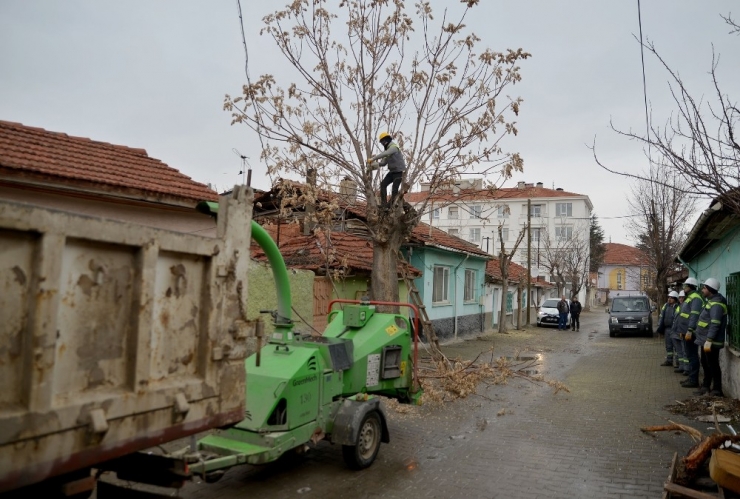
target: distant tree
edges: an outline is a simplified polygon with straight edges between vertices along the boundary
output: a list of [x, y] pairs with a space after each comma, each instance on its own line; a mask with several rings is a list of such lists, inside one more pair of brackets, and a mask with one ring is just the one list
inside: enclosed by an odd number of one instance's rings
[[[669, 169], [658, 167], [651, 174], [652, 180], [638, 180], [633, 184], [628, 202], [632, 218], [624, 225], [638, 247], [647, 255], [650, 269], [640, 273], [641, 287], [654, 296], [660, 307], [666, 300], [666, 276], [673, 270], [678, 253], [686, 238], [689, 225], [692, 221], [695, 204], [695, 197], [683, 194], [687, 183], [682, 177], [669, 177]], [[651, 278], [645, 278], [654, 274], [654, 285]]]
[[598, 272], [598, 268], [602, 266], [606, 251], [605, 240], [605, 233], [598, 221], [596, 214], [592, 214], [590, 228], [590, 243], [589, 268], [590, 272]]
[[[464, 21], [478, 1], [458, 2], [435, 21], [429, 2], [412, 3], [399, 0], [298, 0], [264, 18], [262, 32], [270, 37], [283, 57], [273, 64], [287, 63], [296, 82], [280, 81], [268, 73], [244, 85], [241, 97], [225, 97], [224, 108], [232, 113], [233, 122], [245, 124], [258, 134], [263, 144], [261, 159], [268, 165], [268, 174], [305, 177], [308, 169], [317, 171], [317, 189], [328, 189], [344, 177], [357, 183], [359, 199], [365, 201], [367, 229], [373, 242], [371, 295], [375, 300], [398, 301], [397, 252], [426, 210], [426, 201], [415, 209], [403, 203], [404, 193], [422, 180], [430, 181], [430, 197], [439, 186], [471, 170], [499, 183], [524, 167], [520, 155], [504, 153], [501, 144], [506, 135], [517, 133], [516, 120], [522, 100], [506, 96], [511, 86], [521, 81], [519, 63], [530, 55], [520, 49], [499, 52], [479, 47], [480, 38], [465, 27]], [[397, 197], [390, 210], [381, 210], [376, 195], [384, 172], [370, 168], [366, 160], [379, 151], [377, 140], [380, 131], [389, 131], [403, 152], [408, 166]]]

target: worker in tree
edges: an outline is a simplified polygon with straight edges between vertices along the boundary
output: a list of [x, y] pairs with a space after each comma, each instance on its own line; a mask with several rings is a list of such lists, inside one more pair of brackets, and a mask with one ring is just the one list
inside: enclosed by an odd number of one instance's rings
[[668, 296], [668, 300], [663, 306], [660, 313], [657, 331], [659, 335], [665, 335], [666, 360], [660, 366], [674, 366], [678, 359], [678, 352], [674, 351], [674, 346], [671, 337], [671, 332], [678, 305], [678, 293], [675, 291], [671, 291]]
[[724, 296], [719, 293], [720, 283], [716, 278], [708, 278], [700, 289], [706, 301], [698, 319], [696, 331], [696, 338], [695, 343], [700, 347], [701, 363], [704, 373], [702, 385], [695, 395], [702, 395], [709, 393], [713, 396], [723, 397], [719, 352], [724, 346], [728, 313], [727, 302]]
[[689, 367], [688, 378], [681, 383], [681, 386], [687, 388], [699, 388], [698, 382], [700, 366], [698, 347], [695, 343], [696, 338], [695, 333], [699, 316], [704, 306], [703, 298], [697, 291], [698, 283], [697, 279], [689, 276], [684, 283], [685, 300], [681, 308], [678, 319], [679, 322], [677, 326], [678, 331], [684, 338], [687, 358]]
[[399, 147], [393, 140], [390, 134], [383, 132], [379, 135], [379, 141], [384, 146], [384, 151], [367, 159], [367, 162], [371, 170], [387, 164], [388, 172], [381, 183], [381, 208], [386, 209], [390, 206], [387, 197], [387, 187], [392, 184], [391, 201], [391, 205], [398, 193], [399, 189], [406, 166], [405, 160]]
[[686, 375], [688, 375], [689, 370], [688, 359], [686, 355], [686, 349], [684, 340], [682, 336], [678, 331], [679, 315], [682, 306], [685, 300], [685, 293], [682, 289], [678, 294], [678, 302], [672, 327], [670, 333], [666, 332], [666, 334], [670, 334], [674, 349], [674, 365], [678, 364], [674, 372]]

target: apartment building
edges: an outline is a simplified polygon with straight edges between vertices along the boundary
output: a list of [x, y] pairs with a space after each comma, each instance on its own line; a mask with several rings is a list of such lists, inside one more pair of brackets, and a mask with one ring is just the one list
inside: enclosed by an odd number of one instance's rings
[[[430, 195], [429, 184], [422, 184], [420, 191], [407, 194], [406, 201], [418, 208], [428, 199], [422, 220], [433, 226], [478, 245], [483, 250], [494, 256], [499, 254], [502, 242], [507, 252], [511, 251], [521, 230], [526, 227], [528, 219], [527, 204], [531, 203], [532, 260], [533, 276], [545, 276], [549, 273], [546, 267], [547, 253], [559, 247], [571, 247], [577, 242], [579, 247], [588, 249], [590, 225], [593, 206], [587, 195], [570, 192], [560, 188], [547, 188], [541, 183], [518, 182], [514, 188], [484, 189], [483, 179], [463, 180], [445, 185]], [[528, 264], [526, 233], [512, 261], [524, 266]]]

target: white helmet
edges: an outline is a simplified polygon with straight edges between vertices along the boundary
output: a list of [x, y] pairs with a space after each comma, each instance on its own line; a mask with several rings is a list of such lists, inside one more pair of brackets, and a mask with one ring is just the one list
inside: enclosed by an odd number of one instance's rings
[[681, 297], [685, 297], [685, 293], [682, 289], [678, 294], [679, 299]]
[[679, 295], [676, 291], [671, 291], [668, 295], [669, 298], [673, 298], [678, 299]]
[[698, 283], [697, 279], [693, 278], [694, 277], [689, 277], [684, 281], [684, 285], [691, 285], [697, 287], [698, 287], [699, 283]]
[[708, 287], [711, 288], [716, 291], [719, 291], [720, 287], [720, 285], [719, 281], [715, 278], [709, 278], [705, 280], [703, 284]]

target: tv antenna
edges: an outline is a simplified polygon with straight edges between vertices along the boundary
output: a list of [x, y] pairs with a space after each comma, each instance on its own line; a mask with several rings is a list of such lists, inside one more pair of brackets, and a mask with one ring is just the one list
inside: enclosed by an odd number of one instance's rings
[[236, 155], [240, 157], [242, 161], [240, 174], [242, 175], [242, 180], [243, 186], [245, 183], [245, 174], [246, 176], [246, 184], [249, 188], [251, 186], [252, 170], [250, 163], [249, 165], [248, 157], [240, 153], [236, 148], [232, 148], [232, 150]]

